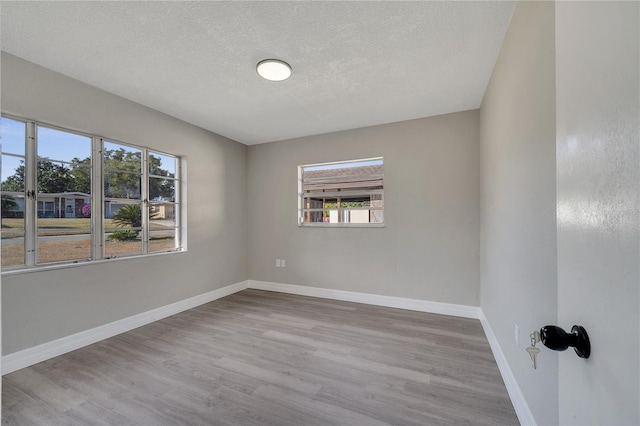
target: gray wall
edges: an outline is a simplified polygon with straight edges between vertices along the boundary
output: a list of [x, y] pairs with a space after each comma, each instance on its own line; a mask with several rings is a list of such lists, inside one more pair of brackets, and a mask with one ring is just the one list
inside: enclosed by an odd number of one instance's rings
[[[479, 217], [478, 110], [253, 146], [248, 148], [249, 262], [249, 279], [477, 306], [479, 302]], [[383, 155], [385, 172], [385, 228], [306, 228], [297, 226], [297, 165], [364, 158]], [[275, 268], [275, 258], [286, 258], [286, 268]]]
[[[543, 351], [538, 358], [538, 370], [533, 370], [525, 348], [529, 343], [528, 334], [546, 324], [555, 324], [557, 319], [555, 159], [555, 95], [554, 4], [550, 2], [518, 2], [480, 110], [481, 172], [481, 307], [495, 334], [538, 424], [558, 424], [557, 354], [550, 351]], [[514, 325], [520, 326], [520, 348], [515, 346]]]
[[640, 4], [636, 2], [557, 2], [556, 6], [557, 118], [558, 234], [558, 320], [563, 327], [569, 328], [574, 324], [583, 325], [589, 334], [592, 346], [592, 356], [587, 360], [578, 359], [572, 350], [559, 354], [560, 424], [640, 424], [640, 342], [638, 337], [640, 314], [639, 230], [640, 128]]
[[188, 236], [188, 253], [128, 259], [61, 269], [4, 276], [2, 281], [3, 317], [3, 353], [7, 354], [136, 314], [247, 279], [246, 146], [35, 65], [13, 56], [2, 53], [2, 112], [16, 114], [65, 127], [84, 131], [126, 142], [186, 156], [187, 160]]

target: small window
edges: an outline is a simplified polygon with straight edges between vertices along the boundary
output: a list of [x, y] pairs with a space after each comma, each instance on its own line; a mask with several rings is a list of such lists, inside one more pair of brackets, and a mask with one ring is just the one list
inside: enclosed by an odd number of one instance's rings
[[299, 226], [342, 226], [346, 227], [371, 226], [384, 226], [384, 165], [383, 158], [366, 159], [329, 163], [298, 166], [299, 183], [298, 188], [298, 220]]

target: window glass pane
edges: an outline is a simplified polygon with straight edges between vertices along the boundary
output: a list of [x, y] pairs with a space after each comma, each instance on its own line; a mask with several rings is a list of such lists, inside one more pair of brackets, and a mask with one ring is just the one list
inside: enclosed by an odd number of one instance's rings
[[118, 198], [128, 200], [132, 199], [137, 200], [141, 199], [141, 175], [130, 173], [104, 173], [104, 196], [107, 198]]
[[374, 211], [370, 210], [354, 209], [347, 209], [340, 211], [343, 216], [343, 223], [382, 223], [381, 217], [383, 216], [379, 215], [374, 217], [373, 214]]
[[177, 247], [176, 242], [176, 229], [167, 229], [165, 230], [150, 231], [149, 244], [149, 252], [169, 251], [174, 249]]
[[109, 221], [105, 221], [105, 227], [111, 228], [128, 229], [139, 229], [142, 225], [142, 208], [140, 203], [127, 203], [123, 204], [116, 201], [107, 202], [109, 206], [108, 211], [110, 215]]
[[171, 156], [166, 155], [152, 152], [149, 152], [149, 175], [172, 177], [170, 178], [175, 178], [176, 168], [176, 158]]
[[22, 219], [6, 219], [2, 218], [2, 239], [1, 244], [2, 268], [24, 265], [24, 230], [23, 226], [24, 222]]
[[62, 163], [53, 162], [47, 159], [39, 159], [37, 163], [38, 170], [37, 171], [38, 193], [47, 194], [62, 193], [72, 191], [74, 187], [73, 178], [71, 174], [71, 168]]
[[173, 203], [152, 203], [150, 206], [149, 216], [149, 220], [150, 226], [176, 227], [175, 218], [175, 212], [177, 205]]
[[91, 183], [92, 179], [91, 172], [91, 159], [89, 158], [82, 160], [74, 161], [69, 168], [69, 174], [72, 185], [70, 189], [71, 189], [75, 192], [86, 194], [91, 194]]
[[[370, 223], [384, 223], [384, 210], [380, 209], [372, 209], [370, 212]], [[371, 194], [371, 207], [378, 208], [382, 208], [384, 205], [383, 198], [382, 194]]]
[[[37, 143], [38, 152], [37, 171], [37, 179], [39, 200], [48, 199], [54, 194], [71, 193], [79, 196], [70, 198], [84, 198], [86, 203], [91, 190], [91, 138], [54, 129], [38, 126], [37, 131], [38, 138]], [[80, 217], [76, 215], [71, 216], [65, 215], [58, 209], [54, 217]]]
[[125, 203], [114, 201], [106, 201], [104, 225], [105, 229], [105, 257], [118, 256], [142, 253], [142, 207], [140, 203]]
[[53, 162], [45, 159], [39, 159], [38, 164], [37, 178], [38, 184], [38, 209], [44, 209], [40, 204], [44, 202], [50, 202], [54, 203], [54, 215], [50, 217], [65, 218], [82, 217], [82, 205], [90, 203], [91, 179], [91, 171], [90, 167], [82, 166], [71, 166], [66, 164]]
[[140, 236], [135, 237], [133, 231], [121, 230], [114, 230], [111, 232], [105, 232], [104, 255], [107, 258], [142, 254], [142, 240]]
[[343, 198], [341, 199], [340, 208], [359, 208], [370, 207], [371, 203], [370, 197], [359, 197], [357, 198], [346, 198], [348, 199]]
[[25, 188], [24, 174], [25, 170], [24, 163], [24, 158], [11, 156], [2, 154], [2, 191], [17, 192], [24, 192]]
[[175, 202], [175, 180], [150, 177], [149, 180], [149, 197], [150, 201], [166, 201]]
[[16, 154], [24, 156], [25, 154], [26, 128], [26, 123], [3, 117], [0, 120], [0, 142], [2, 146], [2, 152]]
[[37, 246], [37, 260], [38, 264], [74, 260], [91, 259], [91, 231], [89, 219], [38, 219], [39, 227]]
[[6, 267], [24, 265], [24, 211], [25, 201], [24, 192], [2, 192], [2, 216], [1, 223], [2, 267]]
[[141, 150], [134, 148], [105, 141], [103, 150], [104, 168], [105, 171], [129, 172], [142, 174], [142, 154]]
[[177, 225], [175, 212], [178, 206], [173, 203], [151, 203], [149, 213], [149, 252], [153, 252], [173, 250], [178, 247], [177, 236]]
[[2, 230], [19, 227], [23, 229], [23, 225], [25, 202], [24, 193], [16, 192], [2, 192], [2, 196], [1, 200], [2, 204]]
[[318, 209], [323, 209], [324, 202], [325, 198], [305, 197], [303, 207], [305, 209], [314, 209], [314, 211], [307, 211], [303, 213], [304, 222], [311, 223], [316, 223], [324, 221], [325, 213], [328, 219], [328, 211], [318, 211]]
[[71, 162], [75, 159], [79, 161], [82, 160], [90, 159], [91, 155], [91, 139], [85, 136], [75, 134], [45, 127], [41, 126], [37, 126], [37, 132], [38, 154], [39, 158], [45, 158], [51, 160], [56, 160], [62, 162]]

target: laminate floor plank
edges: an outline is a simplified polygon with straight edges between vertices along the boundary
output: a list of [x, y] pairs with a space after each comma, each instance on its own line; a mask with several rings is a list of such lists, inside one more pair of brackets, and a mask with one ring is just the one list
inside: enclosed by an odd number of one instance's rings
[[257, 389], [254, 395], [259, 396], [272, 402], [278, 405], [302, 410], [306, 413], [314, 413], [314, 416], [318, 418], [319, 424], [332, 425], [384, 425], [387, 424], [373, 417], [355, 412], [335, 405], [331, 405], [317, 399], [301, 397], [300, 394], [283, 388], [271, 385], [264, 385]]
[[518, 421], [479, 321], [470, 319], [256, 290], [246, 290], [4, 376], [2, 393], [3, 425], [245, 425], [457, 425], [463, 424], [516, 425]]

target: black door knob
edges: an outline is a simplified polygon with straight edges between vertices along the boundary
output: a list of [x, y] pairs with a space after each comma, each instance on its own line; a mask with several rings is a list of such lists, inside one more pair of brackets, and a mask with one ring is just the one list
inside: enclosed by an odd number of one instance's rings
[[550, 349], [558, 351], [564, 351], [569, 347], [573, 347], [577, 355], [582, 358], [589, 358], [590, 354], [590, 343], [588, 335], [586, 331], [582, 326], [574, 325], [572, 328], [571, 333], [567, 333], [560, 327], [552, 325], [548, 325], [541, 328], [540, 333], [541, 342]]

